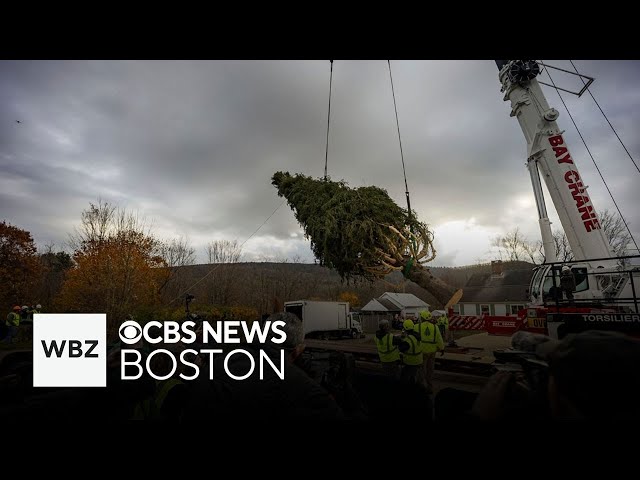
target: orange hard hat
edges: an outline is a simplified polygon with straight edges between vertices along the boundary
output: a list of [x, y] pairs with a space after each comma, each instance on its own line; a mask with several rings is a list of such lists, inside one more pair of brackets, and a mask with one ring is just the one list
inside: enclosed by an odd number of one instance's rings
[[16, 304], [13, 308], [13, 310], [21, 310], [21, 307], [17, 305]]

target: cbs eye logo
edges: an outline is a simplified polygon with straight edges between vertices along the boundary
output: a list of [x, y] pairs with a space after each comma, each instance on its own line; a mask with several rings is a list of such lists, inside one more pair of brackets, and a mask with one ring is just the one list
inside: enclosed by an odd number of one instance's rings
[[129, 320], [122, 323], [119, 329], [119, 336], [122, 342], [129, 345], [133, 345], [141, 340], [143, 332], [139, 324], [133, 320]]

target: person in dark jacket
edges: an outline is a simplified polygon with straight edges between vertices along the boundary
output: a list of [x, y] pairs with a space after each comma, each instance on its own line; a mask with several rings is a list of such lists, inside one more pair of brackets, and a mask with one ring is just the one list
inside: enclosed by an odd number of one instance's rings
[[619, 332], [590, 330], [571, 334], [559, 341], [540, 335], [534, 335], [518, 332], [511, 340], [515, 347], [516, 335], [520, 336], [519, 348], [534, 353], [541, 363], [536, 365], [547, 365], [545, 379], [541, 385], [526, 383], [528, 396], [541, 388], [545, 401], [535, 409], [512, 408], [522, 381], [513, 372], [501, 371], [492, 376], [475, 400], [471, 410], [475, 418], [485, 421], [513, 421], [516, 416], [530, 420], [581, 421], [606, 423], [613, 422], [623, 426], [640, 420], [640, 371], [637, 367], [640, 362], [640, 340]]
[[575, 291], [576, 287], [575, 279], [570, 267], [568, 266], [563, 266], [561, 271], [560, 282], [561, 288], [564, 293], [568, 301], [573, 301], [574, 298], [573, 293]]

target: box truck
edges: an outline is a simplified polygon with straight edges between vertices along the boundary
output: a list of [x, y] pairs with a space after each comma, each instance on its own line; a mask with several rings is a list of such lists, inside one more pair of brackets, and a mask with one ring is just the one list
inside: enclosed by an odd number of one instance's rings
[[303, 323], [305, 337], [327, 339], [332, 336], [358, 338], [362, 337], [362, 326], [357, 318], [357, 314], [349, 311], [349, 302], [310, 301], [306, 300], [300, 300], [298, 301], [290, 301], [284, 303], [284, 310], [294, 314], [300, 318]]

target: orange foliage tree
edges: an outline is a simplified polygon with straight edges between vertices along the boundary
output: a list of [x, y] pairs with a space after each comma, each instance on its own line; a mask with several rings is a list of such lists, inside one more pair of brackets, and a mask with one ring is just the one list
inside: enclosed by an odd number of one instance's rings
[[[57, 306], [64, 311], [75, 311], [85, 313], [106, 313], [109, 332], [113, 332], [125, 318], [127, 314], [134, 314], [141, 309], [145, 310], [159, 303], [161, 286], [165, 284], [169, 273], [163, 258], [159, 253], [160, 243], [149, 233], [144, 231], [137, 219], [106, 204], [92, 205], [90, 209], [83, 213], [83, 231], [76, 235], [74, 256], [75, 266], [67, 274], [65, 282], [57, 299]], [[98, 230], [93, 227], [94, 223], [88, 222], [87, 218], [92, 219], [99, 218], [104, 224]]]
[[0, 302], [1, 308], [6, 309], [16, 304], [30, 304], [34, 299], [30, 298], [38, 273], [38, 264], [37, 249], [30, 232], [26, 231], [2, 221], [0, 225]]
[[352, 307], [356, 307], [360, 306], [360, 300], [357, 294], [353, 292], [347, 291], [345, 291], [340, 294], [338, 298], [338, 301], [343, 302], [349, 302], [351, 308]]

